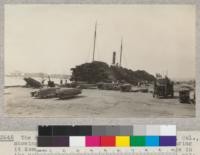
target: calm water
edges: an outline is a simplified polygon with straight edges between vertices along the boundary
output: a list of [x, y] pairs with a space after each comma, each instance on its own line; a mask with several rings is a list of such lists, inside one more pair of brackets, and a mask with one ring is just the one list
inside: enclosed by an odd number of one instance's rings
[[[13, 86], [20, 85], [18, 86], [23, 86], [27, 83], [23, 80], [23, 77], [7, 77], [6, 75], [5, 80], [5, 86]], [[57, 78], [52, 78], [50, 79], [56, 83], [56, 84], [60, 84], [60, 80], [62, 79]], [[40, 82], [42, 82], [43, 79], [41, 78], [32, 78]], [[46, 78], [45, 82], [43, 83], [46, 84], [47, 84], [48, 79]], [[65, 79], [63, 79], [62, 78], [64, 84], [65, 80]], [[68, 82], [70, 81], [68, 80], [67, 80]]]

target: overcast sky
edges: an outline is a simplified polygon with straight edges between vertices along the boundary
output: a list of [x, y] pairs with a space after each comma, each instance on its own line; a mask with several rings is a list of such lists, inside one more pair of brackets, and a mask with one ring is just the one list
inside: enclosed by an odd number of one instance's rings
[[52, 73], [71, 74], [70, 68], [92, 60], [93, 40], [95, 23], [97, 20], [97, 30], [96, 51], [95, 60], [102, 61], [111, 64], [113, 51], [117, 51], [117, 59], [119, 60], [120, 41], [123, 36], [123, 54], [122, 65], [133, 70], [145, 70], [151, 74], [160, 73], [162, 74], [168, 71], [168, 75], [172, 78], [195, 78], [195, 7], [191, 5], [6, 5], [5, 10], [5, 69], [6, 73], [12, 72], [16, 70], [24, 72], [41, 72]]

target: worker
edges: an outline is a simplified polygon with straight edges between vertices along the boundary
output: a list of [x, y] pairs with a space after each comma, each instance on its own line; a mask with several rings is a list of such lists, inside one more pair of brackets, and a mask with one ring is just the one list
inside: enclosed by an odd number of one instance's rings
[[61, 78], [60, 83], [60, 85], [63, 85], [63, 80]]

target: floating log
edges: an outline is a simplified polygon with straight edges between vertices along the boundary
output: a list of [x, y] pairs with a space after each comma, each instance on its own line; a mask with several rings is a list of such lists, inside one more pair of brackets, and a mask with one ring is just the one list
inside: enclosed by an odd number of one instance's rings
[[122, 84], [120, 87], [122, 92], [131, 92], [132, 85], [130, 84]]
[[57, 90], [61, 88], [57, 88], [53, 87], [54, 88], [43, 88], [37, 91], [33, 92], [31, 92], [31, 94], [33, 97], [40, 98], [50, 98], [57, 97]]
[[77, 88], [60, 88], [62, 89], [58, 89], [56, 93], [57, 93], [57, 97], [61, 99], [66, 99], [71, 98], [77, 95], [82, 93], [81, 89]]
[[98, 89], [105, 90], [120, 90], [120, 88], [119, 84], [112, 83], [108, 83], [101, 82], [97, 83], [97, 85]]

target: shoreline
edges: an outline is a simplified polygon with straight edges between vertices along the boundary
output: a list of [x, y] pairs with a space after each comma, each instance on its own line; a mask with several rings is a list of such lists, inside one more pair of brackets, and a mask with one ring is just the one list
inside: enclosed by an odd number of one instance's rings
[[4, 93], [5, 97], [5, 111], [6, 115], [10, 116], [23, 117], [70, 117], [94, 117], [101, 118], [103, 117], [130, 118], [134, 117], [139, 118], [151, 117], [154, 118], [158, 117], [167, 118], [171, 117], [175, 118], [182, 117], [195, 117], [195, 104], [185, 104], [179, 103], [177, 97], [177, 93], [174, 99], [161, 99], [153, 98], [151, 93], [131, 92], [124, 92], [108, 90], [88, 89], [83, 89], [82, 94], [70, 99], [64, 100], [60, 100], [56, 98], [44, 99], [36, 99], [31, 97], [30, 92], [36, 89], [21, 87], [8, 87]]

